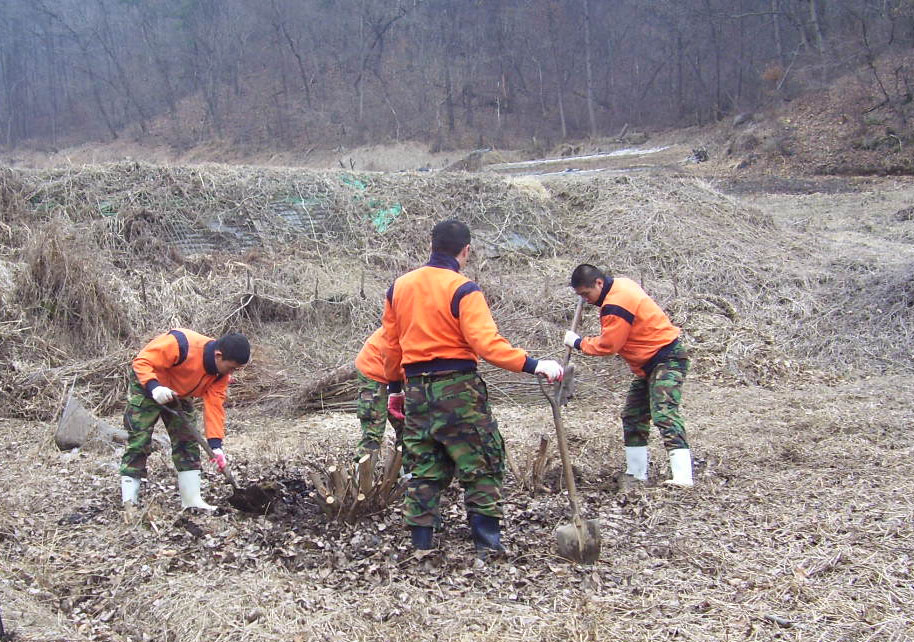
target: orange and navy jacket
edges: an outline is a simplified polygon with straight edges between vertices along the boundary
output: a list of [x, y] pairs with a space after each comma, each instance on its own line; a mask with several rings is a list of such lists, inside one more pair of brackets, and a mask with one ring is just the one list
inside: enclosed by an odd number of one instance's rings
[[188, 329], [178, 328], [158, 336], [149, 342], [132, 362], [133, 369], [141, 385], [145, 388], [147, 396], [151, 397], [154, 389], [161, 385], [172, 389], [178, 396], [203, 398], [205, 438], [224, 439], [225, 410], [224, 405], [230, 377], [222, 375], [218, 372], [215, 361], [215, 340]]
[[384, 351], [385, 373], [391, 392], [399, 389], [399, 374], [401, 366], [407, 378], [425, 373], [453, 371], [464, 372], [476, 371], [479, 356], [501, 368], [516, 372], [534, 373], [538, 361], [527, 356], [526, 351], [514, 347], [499, 334], [489, 308], [478, 285], [459, 273], [459, 264], [455, 257], [433, 251], [427, 264], [398, 278], [387, 292], [383, 321], [384, 335], [388, 345]]
[[671, 351], [680, 334], [680, 329], [673, 325], [665, 313], [643, 290], [637, 283], [627, 278], [606, 278], [599, 300], [595, 303], [600, 309], [601, 335], [593, 337], [582, 337], [575, 345], [587, 355], [608, 355], [617, 354], [624, 359], [635, 374], [641, 377], [649, 376], [655, 364]]
[[[355, 366], [364, 376], [377, 382], [384, 384], [390, 383], [385, 374], [385, 364], [383, 355], [383, 351], [388, 347], [384, 335], [384, 331], [383, 326], [377, 329], [365, 342], [362, 347], [355, 360]], [[402, 378], [402, 371], [398, 378]]]

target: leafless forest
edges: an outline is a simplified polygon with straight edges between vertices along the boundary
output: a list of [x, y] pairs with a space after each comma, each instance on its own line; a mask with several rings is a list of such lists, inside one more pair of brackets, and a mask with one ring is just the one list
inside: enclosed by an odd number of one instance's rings
[[[677, 127], [704, 123], [790, 97], [849, 68], [866, 66], [890, 48], [908, 49], [914, 42], [914, 3], [907, 0], [291, 0], [7, 0], [0, 5], [0, 144], [54, 147], [89, 141], [136, 138], [183, 148], [214, 140], [255, 148], [267, 146], [304, 147], [420, 139], [439, 149], [535, 141], [547, 145], [569, 138], [614, 134], [625, 127]], [[911, 100], [911, 72], [903, 68], [878, 72], [870, 66], [884, 104], [900, 109]]]

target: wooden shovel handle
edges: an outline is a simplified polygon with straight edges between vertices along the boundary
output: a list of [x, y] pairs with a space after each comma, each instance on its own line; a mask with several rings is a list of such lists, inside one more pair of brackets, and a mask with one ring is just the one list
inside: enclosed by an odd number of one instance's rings
[[[199, 432], [183, 411], [180, 411], [170, 406], [159, 404], [159, 406], [174, 416], [185, 419], [189, 430], [195, 440], [201, 447], [210, 459], [215, 459], [214, 453], [208, 442]], [[226, 466], [221, 469], [222, 473], [234, 488], [240, 488], [227, 464]]]
[[[576, 332], [581, 320], [583, 311], [584, 298], [579, 296], [576, 305], [570, 330]], [[566, 346], [565, 356], [563, 362], [563, 367], [567, 366], [570, 361], [572, 351], [571, 347]]]
[[[564, 384], [564, 380], [556, 386], [554, 394], [550, 395], [544, 383], [540, 378], [539, 383], [544, 395], [551, 405], [559, 450], [561, 458], [566, 486], [572, 511], [572, 517], [577, 523], [581, 521], [575, 481], [567, 445], [566, 437], [560, 410], [560, 401]], [[584, 301], [583, 297], [579, 297], [576, 306], [570, 330], [576, 331], [582, 315]], [[563, 364], [563, 368], [569, 364], [572, 350], [567, 346]]]

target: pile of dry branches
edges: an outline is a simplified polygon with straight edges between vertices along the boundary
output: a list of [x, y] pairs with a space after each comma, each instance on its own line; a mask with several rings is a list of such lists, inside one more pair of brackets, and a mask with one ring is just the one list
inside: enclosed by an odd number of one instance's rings
[[[3, 198], [24, 207], [22, 243], [3, 238], [0, 269], [15, 286], [2, 297], [0, 398], [9, 413], [38, 418], [52, 416], [63, 389], [75, 379], [79, 395], [102, 414], [121, 404], [130, 357], [150, 338], [173, 327], [189, 327], [213, 336], [239, 330], [252, 336], [255, 356], [231, 394], [236, 403], [266, 403], [292, 415], [311, 409], [350, 408], [354, 392], [351, 363], [362, 342], [380, 322], [384, 292], [397, 275], [426, 261], [430, 227], [448, 216], [465, 220], [474, 231], [473, 259], [466, 273], [482, 286], [503, 335], [536, 357], [557, 356], [575, 302], [566, 280], [576, 264], [587, 261], [636, 280], [670, 312], [695, 350], [694, 374], [725, 382], [775, 385], [812, 365], [828, 371], [821, 358], [822, 332], [807, 332], [811, 320], [827, 318], [850, 289], [829, 274], [812, 238], [776, 227], [771, 220], [693, 179], [671, 179], [643, 175], [554, 184], [535, 188], [502, 178], [460, 174], [364, 174], [218, 166], [170, 167], [124, 164], [3, 175]], [[885, 345], [904, 337], [906, 300], [898, 299], [898, 323], [857, 326], [848, 318], [843, 331]], [[486, 368], [495, 397], [521, 399], [540, 395], [531, 379]], [[583, 393], [609, 385], [625, 373], [607, 360], [582, 360], [578, 373]], [[868, 363], [866, 351], [847, 343], [842, 363]], [[583, 332], [597, 332], [596, 314], [587, 312]], [[867, 292], [880, 292], [880, 275], [871, 275]], [[882, 291], [896, 287], [882, 280]]]

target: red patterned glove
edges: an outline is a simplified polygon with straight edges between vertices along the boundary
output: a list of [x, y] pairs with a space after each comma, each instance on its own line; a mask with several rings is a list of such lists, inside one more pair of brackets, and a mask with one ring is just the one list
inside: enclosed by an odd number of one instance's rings
[[210, 461], [215, 464], [219, 471], [222, 472], [227, 464], [227, 460], [226, 456], [221, 448], [212, 449], [213, 458]]
[[402, 393], [394, 393], [389, 395], [387, 405], [388, 413], [393, 417], [401, 420], [405, 418], [404, 409], [404, 403], [405, 395]]

